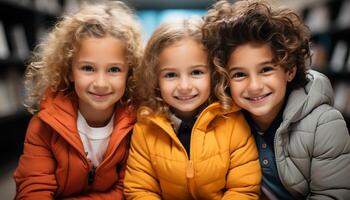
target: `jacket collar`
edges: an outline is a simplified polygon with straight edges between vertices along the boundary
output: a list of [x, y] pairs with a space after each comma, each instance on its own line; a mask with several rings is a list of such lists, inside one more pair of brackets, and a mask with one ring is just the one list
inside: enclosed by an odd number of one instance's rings
[[[76, 95], [72, 94], [68, 95], [61, 92], [48, 92], [45, 94], [45, 98], [41, 104], [41, 110], [38, 114], [39, 118], [49, 125], [69, 143], [84, 154], [83, 149], [83, 145], [80, 138], [77, 127], [77, 112], [78, 108]], [[114, 127], [110, 140], [114, 144], [109, 146], [106, 151], [106, 156], [110, 152], [114, 151], [121, 141], [127, 134], [132, 128], [134, 123], [136, 122], [136, 116], [133, 108], [124, 106], [118, 105], [115, 112]], [[113, 134], [117, 132], [119, 134]]]
[[[221, 108], [221, 105], [217, 102], [211, 104], [202, 111], [199, 115], [193, 127], [200, 130], [204, 132], [208, 131], [207, 130], [212, 128], [211, 125], [213, 121], [215, 121], [216, 118], [224, 116], [236, 112], [240, 110], [240, 109], [235, 103], [232, 107], [228, 112], [224, 112]], [[168, 133], [170, 132], [174, 132], [171, 121], [170, 119], [163, 115], [152, 115], [154, 116], [150, 116], [150, 122], [158, 126]]]

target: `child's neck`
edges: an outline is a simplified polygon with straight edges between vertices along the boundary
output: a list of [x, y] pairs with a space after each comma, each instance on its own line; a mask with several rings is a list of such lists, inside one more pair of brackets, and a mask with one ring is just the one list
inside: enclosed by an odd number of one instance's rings
[[283, 112], [282, 108], [278, 109], [280, 110], [274, 112], [270, 112], [268, 115], [260, 116], [251, 115], [251, 117], [257, 126], [258, 126], [259, 130], [264, 132], [268, 130], [268, 129], [277, 118], [281, 117], [281, 116]]
[[259, 130], [264, 132], [265, 131], [269, 128], [272, 123], [274, 118], [271, 120], [272, 119], [261, 118], [263, 119], [258, 119], [253, 116], [252, 117], [253, 119], [257, 126], [258, 126]]
[[85, 119], [87, 123], [90, 127], [102, 127], [106, 126], [109, 122], [111, 118], [112, 117], [114, 112], [89, 112], [81, 110], [80, 111], [80, 112]]

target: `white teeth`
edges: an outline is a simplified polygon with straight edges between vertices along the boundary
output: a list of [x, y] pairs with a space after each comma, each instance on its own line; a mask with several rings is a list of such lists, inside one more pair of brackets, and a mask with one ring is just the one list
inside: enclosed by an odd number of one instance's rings
[[252, 97], [254, 98], [250, 97], [249, 99], [254, 101], [258, 101], [262, 99], [267, 96], [269, 96], [267, 95], [269, 94], [257, 97]]
[[188, 100], [193, 98], [195, 96], [177, 96], [176, 98], [180, 100]]
[[255, 101], [262, 99], [264, 97], [258, 97], [254, 98], [250, 98]]

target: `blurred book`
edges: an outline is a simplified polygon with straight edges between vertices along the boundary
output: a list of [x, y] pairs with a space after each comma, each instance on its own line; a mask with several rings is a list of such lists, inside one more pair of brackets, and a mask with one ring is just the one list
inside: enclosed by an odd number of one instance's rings
[[81, 5], [81, 1], [77, 0], [66, 0], [64, 3], [63, 7], [63, 11], [66, 13], [71, 13], [77, 11]]
[[19, 111], [19, 110], [23, 110], [23, 89], [24, 91], [23, 84], [23, 79], [19, 72], [15, 71], [17, 70], [10, 69], [10, 70], [6, 72], [6, 74], [0, 78], [0, 117], [1, 117], [13, 114]]
[[350, 103], [350, 89], [349, 85], [345, 82], [339, 82], [335, 85], [334, 90], [334, 107], [338, 109], [340, 111], [344, 113]]
[[350, 48], [348, 51], [348, 55], [346, 65], [346, 69], [347, 73], [350, 73]]
[[8, 42], [6, 36], [5, 28], [3, 23], [2, 22], [1, 20], [0, 23], [0, 59], [5, 59], [9, 57], [10, 53], [9, 47], [8, 46]]
[[349, 28], [350, 26], [350, 0], [344, 0], [341, 5], [340, 7], [340, 11], [339, 11], [337, 19], [336, 18], [336, 23], [337, 27], [342, 28]]
[[335, 45], [331, 58], [330, 63], [330, 67], [331, 71], [336, 72], [340, 72], [344, 67], [347, 50], [347, 45], [346, 41], [342, 40], [339, 40]]
[[27, 38], [25, 32], [23, 25], [19, 25], [19, 24], [13, 26], [10, 32], [12, 45], [13, 49], [13, 56], [23, 60], [26, 59], [29, 54], [30, 50], [29, 50]]
[[32, 5], [32, 0], [12, 0], [10, 1], [14, 1], [20, 5], [24, 6], [28, 6]]
[[306, 17], [305, 19], [305, 23], [310, 29], [313, 33], [322, 33], [328, 31], [329, 31], [330, 23], [331, 25], [330, 13], [329, 9], [324, 5], [317, 5], [309, 10], [309, 12]]
[[8, 91], [8, 95], [11, 102], [12, 111], [13, 110], [16, 112], [22, 108], [23, 107], [24, 89], [24, 84], [23, 82], [24, 80], [22, 76], [19, 71], [11, 69], [6, 74], [6, 83]]
[[59, 0], [34, 0], [34, 4], [35, 8], [41, 11], [49, 13], [54, 15], [58, 15], [61, 11], [61, 7], [58, 1]]
[[318, 71], [322, 71], [321, 72], [325, 71], [328, 63], [328, 52], [326, 48], [321, 44], [313, 44], [311, 49], [312, 57], [311, 57], [312, 59], [311, 64], [312, 68]]

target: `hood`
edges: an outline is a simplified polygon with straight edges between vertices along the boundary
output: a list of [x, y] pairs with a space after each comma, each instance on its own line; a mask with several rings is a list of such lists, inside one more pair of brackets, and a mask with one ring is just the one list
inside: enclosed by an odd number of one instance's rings
[[[79, 134], [77, 128], [77, 111], [78, 109], [77, 98], [75, 94], [68, 95], [61, 92], [47, 92], [44, 99], [41, 104], [41, 109], [39, 113], [38, 112], [38, 117], [50, 126], [68, 142], [77, 149], [83, 149]], [[136, 116], [133, 108], [124, 106], [118, 105], [115, 112], [114, 125], [113, 133], [118, 131], [125, 132], [129, 132], [136, 120]], [[112, 134], [111, 140], [119, 140], [123, 138], [126, 134]]]
[[287, 104], [283, 114], [284, 123], [286, 121], [291, 122], [295, 122], [301, 120], [311, 112], [317, 107], [323, 104], [333, 105], [334, 101], [333, 94], [333, 90], [330, 82], [328, 78], [324, 75], [318, 72], [310, 69], [307, 73], [307, 79], [308, 81], [306, 86], [292, 91], [289, 96]]

